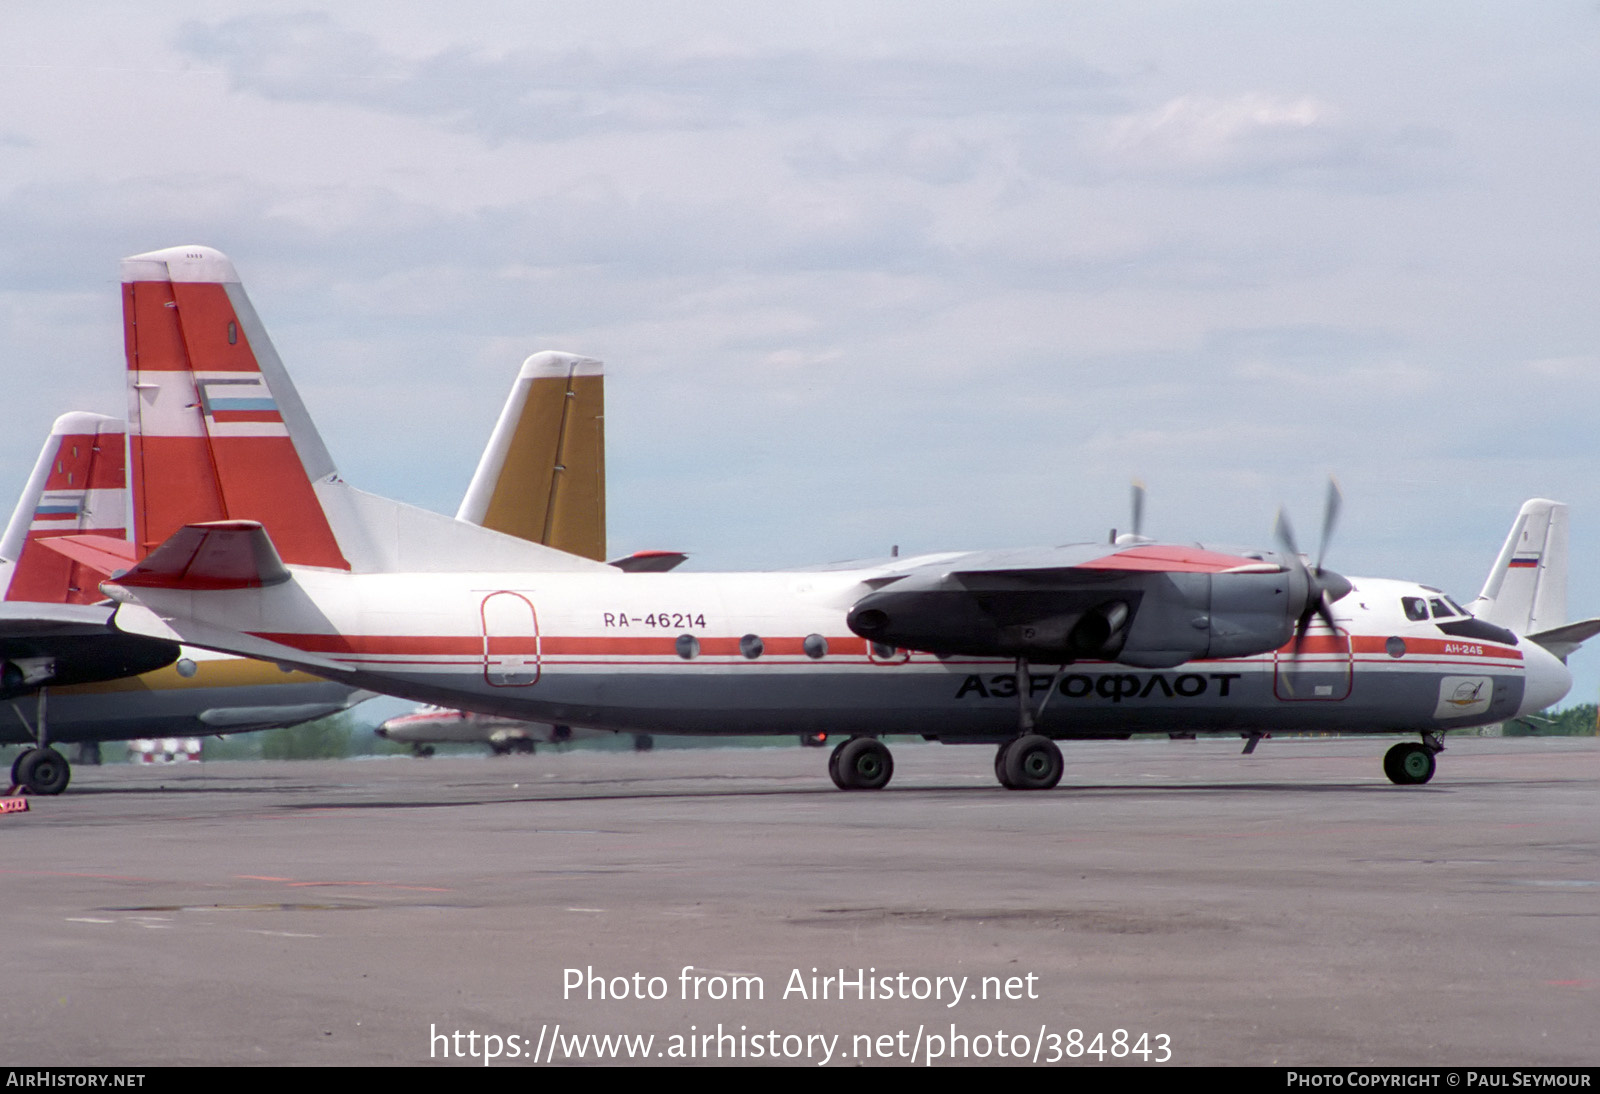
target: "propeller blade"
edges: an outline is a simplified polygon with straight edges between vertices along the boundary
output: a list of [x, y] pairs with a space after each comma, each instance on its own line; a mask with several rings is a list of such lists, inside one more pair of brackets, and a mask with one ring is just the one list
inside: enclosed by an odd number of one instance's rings
[[1334, 617], [1325, 597], [1319, 597], [1316, 606], [1316, 614], [1324, 623], [1333, 634], [1337, 635], [1338, 631]]
[[1131, 500], [1132, 512], [1132, 534], [1137, 537], [1142, 536], [1143, 518], [1146, 491], [1143, 483], [1135, 479], [1132, 485], [1132, 496]]
[[1286, 511], [1280, 507], [1277, 516], [1275, 526], [1275, 535], [1279, 542], [1298, 565], [1304, 566], [1300, 561], [1300, 555]]
[[1325, 504], [1323, 528], [1316, 565], [1316, 569], [1319, 575], [1323, 567], [1323, 562], [1342, 504], [1342, 493], [1335, 479], [1330, 475], [1328, 491]]
[[1352, 587], [1348, 579], [1330, 570], [1325, 570], [1323, 564], [1342, 504], [1342, 493], [1335, 479], [1330, 476], [1321, 536], [1315, 567], [1308, 569], [1300, 553], [1286, 512], [1280, 507], [1275, 528], [1276, 537], [1305, 580], [1306, 596], [1303, 608], [1295, 625], [1288, 673], [1282, 680], [1287, 693], [1293, 698], [1293, 675], [1298, 669], [1308, 632], [1314, 620], [1320, 619], [1332, 633], [1337, 634], [1337, 628], [1330, 604], [1348, 594]]

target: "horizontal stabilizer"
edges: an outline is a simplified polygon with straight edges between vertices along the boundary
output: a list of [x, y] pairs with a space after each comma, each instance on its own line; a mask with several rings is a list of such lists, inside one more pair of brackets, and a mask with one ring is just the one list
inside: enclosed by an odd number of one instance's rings
[[643, 550], [611, 561], [607, 564], [628, 573], [657, 573], [670, 571], [683, 563], [689, 557], [685, 553], [662, 550]]
[[178, 589], [204, 591], [268, 587], [287, 581], [291, 577], [262, 525], [252, 521], [222, 521], [184, 526], [113, 584], [127, 587]]
[[132, 567], [136, 563], [134, 546], [129, 540], [97, 535], [78, 535], [49, 537], [39, 541], [40, 547], [56, 553], [78, 564], [96, 576], [97, 583]]
[[[297, 667], [335, 680], [349, 672], [348, 667], [311, 653], [229, 627], [221, 627], [183, 618], [168, 612], [158, 611], [139, 603], [123, 602], [112, 615], [112, 625], [125, 635], [140, 636], [214, 649], [236, 650], [242, 655], [284, 666]], [[130, 596], [113, 585], [110, 590], [120, 600]]]
[[1592, 618], [1525, 636], [1530, 640], [1540, 645], [1563, 662], [1587, 640], [1600, 632], [1600, 618]]

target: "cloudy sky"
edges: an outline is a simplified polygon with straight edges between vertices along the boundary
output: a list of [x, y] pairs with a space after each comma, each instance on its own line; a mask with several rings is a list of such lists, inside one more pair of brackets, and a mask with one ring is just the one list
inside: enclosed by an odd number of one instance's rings
[[[222, 0], [118, 6], [63, 0], [0, 12], [0, 352], [7, 377], [0, 496], [15, 497], [54, 416], [67, 409], [122, 411], [118, 258], [175, 243], [206, 243], [230, 253], [346, 478], [365, 488], [452, 513], [521, 358], [548, 347], [606, 360], [612, 549], [683, 548], [700, 568], [769, 568], [886, 552], [1066, 542], [1126, 526], [1130, 479], [1149, 484], [1148, 532], [1170, 538], [1266, 546], [1278, 504], [1287, 504], [1309, 546], [1330, 472], [1347, 495], [1330, 562], [1345, 573], [1417, 578], [1474, 596], [1521, 500], [1541, 494], [1573, 504], [1573, 615], [1600, 614], [1600, 439], [1600, 4], [1579, 0], [1534, 5], [842, 2], [342, 3], [328, 10]], [[1595, 698], [1600, 650], [1583, 651], [1575, 700]]]

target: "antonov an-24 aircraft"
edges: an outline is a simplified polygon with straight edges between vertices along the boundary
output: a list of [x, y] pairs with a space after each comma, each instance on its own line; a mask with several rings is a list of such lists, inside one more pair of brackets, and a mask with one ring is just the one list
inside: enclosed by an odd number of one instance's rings
[[[241, 654], [414, 700], [533, 720], [635, 733], [845, 735], [828, 768], [841, 789], [883, 788], [893, 764], [882, 734], [995, 745], [994, 771], [1008, 789], [1045, 789], [1062, 776], [1058, 739], [1125, 737], [1135, 732], [1267, 733], [1305, 730], [1418, 735], [1388, 751], [1383, 768], [1396, 784], [1427, 782], [1446, 731], [1523, 716], [1560, 700], [1572, 681], [1562, 660], [1593, 628], [1564, 622], [1565, 507], [1533, 501], [1521, 513], [1474, 615], [1426, 585], [1345, 577], [1303, 561], [1284, 530], [1284, 550], [1225, 552], [1125, 536], [1106, 545], [935, 554], [790, 572], [636, 574], [359, 492], [341, 481], [226, 256], [193, 245], [135, 256], [121, 265], [135, 473], [184, 525], [140, 562], [104, 584], [121, 630]], [[93, 535], [52, 538], [53, 549], [96, 560], [97, 542]]]

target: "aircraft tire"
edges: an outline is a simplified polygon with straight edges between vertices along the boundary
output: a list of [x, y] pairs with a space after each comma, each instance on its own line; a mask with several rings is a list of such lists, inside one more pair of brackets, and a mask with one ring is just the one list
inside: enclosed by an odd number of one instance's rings
[[843, 790], [877, 790], [887, 785], [893, 775], [893, 760], [889, 749], [876, 739], [869, 737], [855, 737], [846, 741], [838, 750], [836, 762], [832, 766], [837, 772], [835, 781]]
[[839, 762], [840, 755], [850, 739], [848, 738], [836, 745], [830, 754], [827, 764], [828, 773], [831, 779], [839, 789], [851, 789], [846, 783], [840, 771]]
[[12, 786], [20, 785], [21, 781], [19, 775], [22, 762], [35, 749], [29, 748], [18, 754], [14, 759], [11, 769], [10, 777]]
[[1006, 789], [1014, 789], [1007, 773], [1006, 764], [1007, 756], [1011, 746], [1016, 743], [1017, 737], [1003, 742], [998, 746], [994, 760], [994, 771], [998, 782]]
[[41, 795], [58, 795], [65, 790], [70, 780], [71, 769], [67, 760], [52, 748], [32, 748], [21, 757], [17, 769], [17, 782], [26, 788], [29, 793]]
[[647, 734], [637, 734], [633, 736], [633, 745], [634, 751], [639, 752], [651, 751], [654, 746], [653, 737]]
[[1057, 785], [1063, 773], [1064, 762], [1059, 749], [1052, 740], [1041, 735], [1031, 734], [1011, 742], [1005, 753], [1005, 784], [1009, 789], [1026, 790], [1047, 790]]
[[1386, 752], [1383, 762], [1384, 771], [1389, 780], [1398, 785], [1418, 785], [1426, 783], [1433, 777], [1436, 769], [1436, 762], [1433, 752], [1424, 745], [1417, 743], [1403, 743], [1394, 746]]

